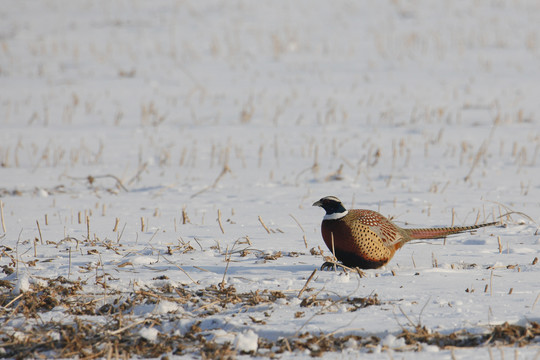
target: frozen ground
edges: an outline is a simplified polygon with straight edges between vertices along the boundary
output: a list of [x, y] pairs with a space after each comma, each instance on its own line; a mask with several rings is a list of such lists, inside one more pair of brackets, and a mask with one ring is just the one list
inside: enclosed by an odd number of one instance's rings
[[[540, 186], [540, 4], [536, 1], [151, 1], [0, 1], [0, 199], [4, 210], [0, 229], [1, 305], [0, 356], [120, 357], [278, 356], [307, 358], [325, 352], [325, 358], [539, 358], [539, 332], [530, 327], [540, 322], [539, 254]], [[441, 240], [407, 244], [385, 268], [366, 271], [366, 278], [343, 272], [316, 272], [300, 295], [311, 273], [323, 263], [318, 246], [328, 255], [318, 231], [323, 212], [311, 203], [326, 195], [337, 195], [350, 207], [375, 209], [404, 226], [432, 226], [490, 221], [511, 210], [522, 213], [503, 218], [505, 225]], [[451, 333], [463, 334], [465, 348], [449, 341]], [[406, 334], [432, 333], [421, 341], [410, 341]], [[505, 336], [513, 328], [530, 330], [528, 334]], [[435, 334], [446, 336], [447, 342], [428, 342]], [[472, 340], [486, 333], [478, 345]]]

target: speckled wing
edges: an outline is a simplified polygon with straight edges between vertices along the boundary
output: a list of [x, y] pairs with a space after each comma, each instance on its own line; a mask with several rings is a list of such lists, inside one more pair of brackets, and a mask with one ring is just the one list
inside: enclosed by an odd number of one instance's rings
[[404, 235], [397, 226], [379, 213], [371, 210], [363, 210], [352, 210], [348, 211], [353, 215], [351, 218], [352, 226], [360, 224], [366, 226], [380, 238], [386, 247], [397, 249], [406, 241]]

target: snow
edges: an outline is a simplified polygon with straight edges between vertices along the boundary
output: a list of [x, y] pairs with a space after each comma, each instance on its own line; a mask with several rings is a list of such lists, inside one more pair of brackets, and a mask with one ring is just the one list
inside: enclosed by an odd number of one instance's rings
[[[386, 348], [400, 358], [487, 358], [488, 346], [450, 350], [426, 345], [420, 352], [404, 351], [399, 331], [419, 325], [444, 334], [462, 330], [478, 334], [502, 323], [521, 324], [540, 320], [539, 279], [540, 211], [540, 62], [540, 4], [534, 1], [358, 1], [185, 1], [127, 2], [117, 1], [65, 2], [56, 0], [22, 1], [4, 3], [0, 15], [0, 199], [4, 208], [0, 228], [0, 264], [15, 271], [0, 273], [14, 288], [0, 287], [3, 293], [21, 294], [59, 277], [84, 283], [80, 292], [102, 306], [146, 292], [166, 294], [131, 308], [130, 321], [155, 317], [154, 327], [137, 327], [132, 330], [151, 342], [172, 334], [184, 335], [199, 321], [202, 335], [245, 353], [262, 351], [257, 344], [303, 333], [378, 336], [384, 346], [369, 354], [351, 339], [344, 357], [389, 358]], [[320, 247], [329, 255], [320, 235], [321, 209], [310, 204], [328, 194], [340, 197], [347, 208], [375, 209], [404, 227], [462, 225], [495, 220], [507, 212], [516, 211], [500, 225], [440, 240], [417, 241], [405, 245], [385, 268], [365, 271], [363, 279], [352, 273], [318, 271], [300, 298], [298, 294], [324, 258], [309, 251]], [[193, 294], [222, 283], [242, 294], [277, 290], [286, 296], [253, 305], [178, 302], [180, 288]], [[493, 349], [496, 354], [534, 358], [538, 353], [537, 342], [521, 348]], [[26, 336], [20, 326], [23, 317], [3, 315], [3, 330], [19, 338]], [[347, 299], [375, 296], [382, 304], [351, 310]], [[49, 315], [66, 323], [74, 321], [66, 307], [56, 306]], [[302, 300], [314, 296], [322, 303], [303, 307]], [[311, 358], [310, 353], [292, 353], [282, 358]], [[106, 323], [109, 315], [97, 315], [91, 321]], [[324, 358], [343, 357], [337, 351]]]
[[237, 334], [234, 343], [237, 350], [241, 352], [256, 352], [258, 348], [258, 335], [252, 330], [250, 329], [242, 333]]
[[30, 280], [28, 274], [24, 273], [17, 277], [17, 282], [16, 280], [15, 286], [13, 290], [14, 294], [20, 294], [24, 292], [27, 292], [30, 288]]
[[176, 304], [172, 302], [168, 301], [160, 301], [155, 307], [152, 311], [152, 313], [157, 314], [162, 314], [173, 313], [181, 310], [182, 308], [180, 307]]
[[139, 330], [139, 335], [143, 338], [151, 342], [155, 342], [156, 341], [159, 334], [159, 332], [158, 330], [154, 328], [145, 327]]

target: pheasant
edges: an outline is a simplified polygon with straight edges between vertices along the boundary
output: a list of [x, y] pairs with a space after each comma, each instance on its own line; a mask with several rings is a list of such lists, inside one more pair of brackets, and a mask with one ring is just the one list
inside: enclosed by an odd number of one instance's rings
[[[391, 260], [397, 250], [409, 241], [416, 239], [430, 239], [443, 238], [447, 236], [497, 224], [497, 222], [492, 222], [469, 226], [434, 228], [423, 228], [407, 229], [399, 227], [378, 212], [360, 209], [346, 210], [341, 201], [336, 196], [328, 196], [317, 201], [312, 205], [321, 207], [326, 211], [321, 226], [322, 237], [326, 245], [338, 260], [347, 267], [355, 267], [363, 269], [374, 269], [385, 265]], [[331, 263], [324, 263], [320, 269], [330, 268]]]

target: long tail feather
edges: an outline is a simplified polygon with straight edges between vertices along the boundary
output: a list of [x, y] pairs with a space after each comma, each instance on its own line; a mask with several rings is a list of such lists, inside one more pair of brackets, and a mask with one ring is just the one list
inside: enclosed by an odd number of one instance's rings
[[473, 230], [484, 227], [491, 226], [498, 224], [498, 222], [490, 222], [492, 223], [487, 223], [469, 226], [457, 227], [433, 228], [404, 229], [410, 237], [410, 239], [430, 239], [443, 238], [447, 236]]

